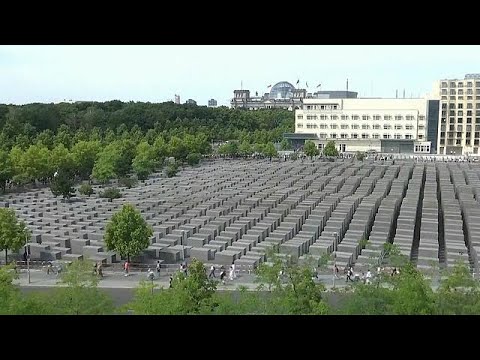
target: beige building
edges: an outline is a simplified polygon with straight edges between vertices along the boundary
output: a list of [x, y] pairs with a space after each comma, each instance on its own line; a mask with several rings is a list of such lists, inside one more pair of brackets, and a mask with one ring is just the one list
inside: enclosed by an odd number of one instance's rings
[[[392, 99], [376, 98], [368, 98], [320, 99], [304, 99], [301, 108], [295, 111], [295, 132], [294, 137], [298, 139], [301, 134], [307, 134], [322, 149], [329, 140], [334, 140], [339, 151], [348, 152], [375, 150], [379, 152], [398, 153], [431, 153], [431, 142], [427, 140], [428, 98], [411, 99], [397, 98]], [[312, 137], [315, 133], [316, 138]]]
[[435, 91], [440, 100], [439, 113], [438, 140], [437, 148], [439, 154], [452, 155], [462, 155], [479, 154], [480, 140], [480, 74], [467, 74], [464, 79], [444, 79], [437, 82], [435, 86]]

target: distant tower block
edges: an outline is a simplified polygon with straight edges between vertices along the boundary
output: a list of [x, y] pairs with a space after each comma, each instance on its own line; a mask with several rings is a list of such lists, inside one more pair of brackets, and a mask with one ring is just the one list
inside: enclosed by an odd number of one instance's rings
[[208, 102], [208, 107], [217, 107], [217, 100], [213, 99], [210, 99]]
[[175, 94], [175, 104], [180, 104], [180, 95]]

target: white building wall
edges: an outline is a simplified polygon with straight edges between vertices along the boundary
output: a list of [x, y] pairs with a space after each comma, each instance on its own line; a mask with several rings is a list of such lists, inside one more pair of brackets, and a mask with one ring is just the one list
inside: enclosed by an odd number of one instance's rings
[[[343, 140], [348, 144], [346, 151], [364, 151], [374, 147], [377, 151], [382, 139], [414, 140], [419, 143], [426, 143], [427, 131], [427, 99], [389, 99], [362, 98], [358, 99], [303, 99], [303, 108], [295, 111], [295, 133], [315, 133], [322, 140], [335, 140], [337, 144]], [[430, 146], [423, 146], [424, 153], [429, 152]]]

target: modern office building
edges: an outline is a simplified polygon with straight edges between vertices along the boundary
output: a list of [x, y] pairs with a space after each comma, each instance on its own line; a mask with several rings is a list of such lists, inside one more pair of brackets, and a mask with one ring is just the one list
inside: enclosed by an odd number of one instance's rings
[[297, 89], [290, 83], [286, 81], [282, 81], [271, 87], [270, 92], [265, 93], [260, 97], [256, 91], [255, 96], [250, 96], [250, 90], [234, 90], [234, 96], [231, 100], [231, 108], [242, 108], [250, 110], [280, 108], [292, 111], [301, 107], [303, 99], [320, 98], [357, 98], [357, 92], [345, 91], [320, 91], [313, 93], [308, 93], [306, 89]]
[[209, 99], [211, 100], [208, 100], [208, 107], [217, 107], [217, 100], [213, 99]]
[[[431, 99], [425, 98], [412, 99], [398, 98], [391, 99], [383, 98], [304, 98], [299, 108], [295, 110], [295, 134], [285, 134], [285, 137], [298, 146], [305, 140], [313, 140], [321, 150], [329, 140], [334, 140], [339, 152], [350, 152], [374, 150], [379, 152], [396, 153], [432, 153], [432, 146], [428, 134], [428, 125], [427, 119], [438, 117], [435, 107], [435, 103], [430, 103]], [[435, 112], [431, 115], [429, 111]]]
[[437, 82], [435, 88], [437, 96], [440, 98], [438, 111], [439, 111], [438, 141], [437, 148], [439, 154], [450, 155], [462, 155], [479, 154], [480, 140], [480, 74], [467, 74], [464, 79], [444, 79]]
[[180, 104], [180, 95], [175, 94], [175, 104]]

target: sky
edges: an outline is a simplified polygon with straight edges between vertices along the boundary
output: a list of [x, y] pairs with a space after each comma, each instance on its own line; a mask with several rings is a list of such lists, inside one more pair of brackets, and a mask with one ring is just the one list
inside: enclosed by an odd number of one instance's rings
[[269, 91], [267, 87], [281, 81], [287, 81], [300, 88], [307, 88], [310, 93], [319, 90], [345, 90], [347, 78], [350, 91], [357, 91], [360, 97], [394, 97], [397, 89], [399, 96], [418, 97], [432, 92], [434, 81], [449, 78], [463, 79], [465, 74], [480, 72], [480, 45], [474, 45], [150, 45], [111, 46], [107, 45], [44, 45], [18, 46], [0, 46], [0, 103], [15, 104], [60, 102], [65, 100], [82, 101], [106, 101], [110, 100], [156, 102], [173, 101], [175, 94], [180, 94], [182, 104], [189, 98], [196, 100], [199, 105], [206, 105], [209, 99], [215, 98], [219, 105], [228, 105], [235, 89], [249, 89], [252, 96], [258, 91], [259, 95]]

